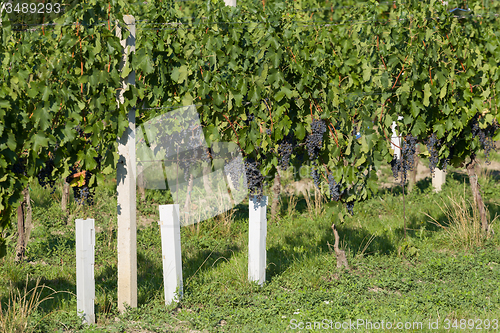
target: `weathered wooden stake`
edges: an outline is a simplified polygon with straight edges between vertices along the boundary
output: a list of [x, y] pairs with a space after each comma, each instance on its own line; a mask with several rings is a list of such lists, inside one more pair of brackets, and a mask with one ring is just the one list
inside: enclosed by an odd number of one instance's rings
[[[118, 228], [117, 232], [118, 244], [118, 308], [120, 312], [125, 312], [125, 304], [131, 307], [137, 307], [137, 275], [136, 212], [136, 181], [135, 177], [136, 173], [135, 140], [135, 108], [129, 110], [128, 117], [129, 125], [118, 142], [118, 147], [119, 159], [117, 165], [117, 210]], [[135, 20], [133, 16], [129, 15], [122, 16], [130, 34], [127, 39], [122, 39], [122, 34], [120, 26], [118, 24], [116, 34], [121, 39], [121, 44], [124, 49], [124, 53], [120, 66], [123, 70], [127, 57], [130, 52], [135, 52]], [[135, 73], [133, 70], [122, 82], [122, 86], [117, 95], [117, 100], [118, 104], [124, 104], [124, 99], [123, 94], [129, 84], [135, 85]]]
[[172, 205], [159, 205], [160, 219], [159, 223], [161, 232], [162, 252], [163, 266], [164, 286], [165, 304], [168, 305], [174, 302], [178, 302], [182, 296], [183, 287], [182, 272], [181, 242], [180, 239], [180, 221], [179, 204], [174, 204]]

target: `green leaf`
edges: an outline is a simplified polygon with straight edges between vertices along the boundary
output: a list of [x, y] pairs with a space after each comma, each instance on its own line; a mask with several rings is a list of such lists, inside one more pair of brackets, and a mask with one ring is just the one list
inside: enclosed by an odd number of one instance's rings
[[362, 66], [363, 70], [363, 80], [366, 82], [370, 80], [371, 76], [371, 70], [372, 70], [371, 66], [367, 65], [366, 61], [365, 63], [364, 61]]
[[149, 74], [154, 72], [154, 68], [151, 61], [150, 57], [146, 54], [146, 50], [144, 49], [139, 49], [136, 53], [133, 58], [133, 67], [140, 70], [146, 74]]
[[234, 94], [233, 96], [236, 103], [236, 106], [240, 107], [241, 105], [242, 107], [242, 103], [243, 95], [241, 94]]
[[174, 68], [171, 74], [171, 76], [172, 80], [178, 83], [183, 83], [186, 79], [188, 75], [188, 70], [186, 65], [182, 65], [182, 66]]
[[429, 82], [424, 85], [424, 98], [423, 102], [424, 106], [428, 107], [430, 103], [429, 98], [432, 94], [431, 94]]
[[443, 124], [435, 124], [433, 127], [434, 132], [436, 132], [438, 138], [439, 138], [443, 137], [445, 130], [445, 129]]
[[0, 98], [0, 108], [5, 109], [9, 109], [7, 110], [11, 109], [10, 102], [6, 100], [1, 100]]
[[426, 123], [421, 116], [419, 116], [414, 123], [414, 124], [413, 128], [411, 132], [413, 136], [417, 136], [421, 134], [426, 132], [427, 125]]
[[421, 107], [420, 104], [421, 106], [420, 102], [412, 100], [411, 103], [411, 108], [410, 110], [414, 118], [415, 118], [419, 115]]
[[122, 78], [125, 78], [130, 74], [132, 70], [130, 65], [129, 62], [126, 62], [120, 74], [121, 79]]
[[51, 93], [51, 89], [47, 86], [45, 86], [44, 90], [43, 88], [42, 100], [44, 101], [48, 101], [49, 98]]
[[366, 157], [367, 156], [363, 155], [356, 161], [355, 167], [357, 167], [361, 165], [366, 162]]
[[389, 82], [389, 77], [387, 71], [386, 71], [382, 74], [381, 79], [382, 88], [388, 89], [389, 87], [390, 89]]
[[285, 92], [282, 90], [281, 90], [275, 94], [275, 100], [278, 102], [280, 102], [283, 98], [285, 96]]
[[50, 126], [50, 122], [51, 118], [49, 113], [47, 109], [44, 107], [39, 106], [33, 111], [33, 115], [35, 120], [39, 125], [40, 129], [44, 131]]
[[15, 137], [13, 133], [8, 133], [7, 144], [8, 148], [12, 151], [16, 151], [17, 143]]
[[306, 132], [304, 127], [302, 123], [298, 123], [294, 130], [294, 133], [298, 140], [301, 141], [304, 139]]
[[32, 150], [36, 152], [37, 151], [43, 146], [44, 147], [48, 145], [48, 137], [46, 137], [43, 133], [39, 132], [37, 133], [36, 133], [32, 140], [33, 145], [33, 149]]
[[113, 167], [110, 165], [106, 166], [102, 171], [102, 172], [104, 175], [108, 175], [112, 173], [113, 171]]
[[440, 92], [440, 98], [442, 99], [446, 96], [447, 88], [447, 84], [445, 83], [441, 89]]
[[215, 93], [213, 96], [213, 102], [218, 106], [222, 105], [223, 101], [223, 98], [224, 96], [218, 93]]

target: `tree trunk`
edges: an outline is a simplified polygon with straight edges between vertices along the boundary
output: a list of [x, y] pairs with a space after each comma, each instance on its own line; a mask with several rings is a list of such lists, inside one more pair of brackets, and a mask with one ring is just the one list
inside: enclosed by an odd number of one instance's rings
[[203, 170], [203, 174], [202, 178], [204, 187], [205, 190], [207, 195], [211, 197], [215, 197], [214, 193], [212, 189], [212, 185], [210, 181], [209, 176], [212, 171], [212, 158], [210, 154], [208, 149], [207, 149], [203, 152], [207, 155], [204, 159]]
[[276, 217], [279, 211], [279, 203], [281, 184], [281, 178], [279, 172], [277, 171], [275, 176], [273, 188], [273, 194], [274, 194], [271, 207], [271, 218], [273, 221]]
[[480, 191], [480, 185], [479, 185], [476, 172], [475, 167], [477, 163], [476, 156], [472, 154], [471, 160], [466, 167], [469, 178], [471, 188], [475, 203], [479, 210], [480, 214], [482, 228], [485, 233], [489, 231], [489, 226], [486, 209]]
[[70, 184], [64, 178], [64, 183], [63, 187], [61, 203], [61, 209], [65, 212], [67, 212], [67, 210], [69, 203]]
[[341, 268], [343, 266], [347, 268], [345, 269], [349, 269], [349, 268], [346, 256], [345, 251], [339, 249], [340, 238], [337, 230], [335, 224], [332, 224], [332, 229], [334, 234], [335, 240], [334, 246], [334, 250], [336, 254], [337, 260], [337, 268]]
[[18, 238], [17, 242], [16, 251], [15, 261], [18, 262], [25, 258], [26, 247], [32, 227], [32, 213], [30, 200], [29, 189], [29, 185], [23, 191], [23, 199], [21, 203], [17, 209]]

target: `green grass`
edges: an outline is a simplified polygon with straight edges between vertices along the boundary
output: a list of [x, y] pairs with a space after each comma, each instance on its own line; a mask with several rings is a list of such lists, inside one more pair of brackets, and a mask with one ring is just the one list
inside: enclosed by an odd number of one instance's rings
[[[32, 184], [33, 218], [35, 225], [27, 251], [28, 260], [19, 264], [14, 263], [15, 234], [7, 232], [9, 255], [0, 260], [0, 295], [2, 304], [7, 304], [10, 291], [35, 288], [37, 280], [54, 290], [41, 290], [39, 297], [44, 300], [30, 316], [29, 326], [36, 332], [168, 332], [172, 331], [247, 332], [296, 332], [294, 324], [330, 320], [337, 322], [361, 319], [374, 322], [419, 322], [439, 321], [440, 332], [448, 332], [444, 329], [445, 319], [500, 319], [500, 229], [496, 219], [492, 228], [498, 233], [487, 239], [482, 239], [479, 246], [464, 247], [443, 228], [431, 222], [433, 218], [444, 227], [450, 224], [449, 217], [437, 206], [451, 203], [451, 198], [471, 198], [467, 178], [451, 169], [447, 181], [439, 195], [433, 192], [428, 178], [417, 183], [413, 191], [405, 196], [405, 213], [409, 239], [403, 240], [403, 200], [400, 187], [383, 189], [373, 198], [355, 207], [356, 214], [338, 227], [342, 247], [347, 253], [350, 270], [337, 269], [333, 249], [332, 217], [325, 214], [314, 217], [304, 198], [300, 198], [291, 216], [287, 214], [287, 198], [282, 198], [281, 218], [268, 222], [266, 283], [261, 287], [247, 281], [248, 219], [248, 205], [240, 205], [235, 209], [233, 218], [220, 217], [181, 229], [183, 265], [184, 297], [178, 306], [164, 306], [160, 236], [158, 226], [158, 204], [172, 203], [168, 191], [146, 191], [146, 203], [138, 202], [138, 307], [120, 315], [117, 310], [116, 185], [111, 177], [97, 190], [96, 207], [83, 208], [71, 203], [68, 216], [59, 209], [60, 187], [53, 193]], [[74, 219], [87, 217], [96, 219], [96, 260], [95, 269], [97, 326], [83, 327], [76, 315], [76, 292]], [[500, 191], [495, 173], [482, 173], [479, 179], [492, 220], [500, 211]], [[360, 326], [358, 332], [371, 331]]]

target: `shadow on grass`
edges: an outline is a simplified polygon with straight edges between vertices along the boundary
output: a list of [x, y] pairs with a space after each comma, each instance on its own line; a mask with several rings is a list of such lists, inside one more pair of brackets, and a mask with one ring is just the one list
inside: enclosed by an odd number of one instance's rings
[[[234, 254], [242, 250], [237, 246], [233, 246], [225, 243], [223, 246], [219, 246], [200, 249], [196, 249], [190, 248], [183, 250], [183, 280], [186, 282], [196, 275], [201, 274], [206, 271], [215, 269], [227, 259], [228, 262]], [[186, 256], [185, 251], [192, 251], [195, 253]], [[225, 260], [220, 260], [221, 258]]]
[[[283, 273], [291, 266], [294, 261], [317, 257], [318, 255], [330, 252], [335, 255], [333, 251], [334, 237], [332, 229], [326, 225], [321, 232], [321, 238], [311, 244], [310, 240], [315, 238], [314, 232], [305, 232], [284, 237], [285, 245], [269, 247], [267, 251], [268, 261], [268, 265], [266, 273], [266, 280], [270, 281], [274, 277]], [[383, 254], [388, 254], [395, 251], [394, 245], [387, 235], [379, 235], [372, 238], [372, 234], [365, 229], [343, 225], [339, 225], [338, 230], [341, 241], [341, 246], [346, 252], [350, 252], [353, 256], [363, 253], [364, 255]]]

